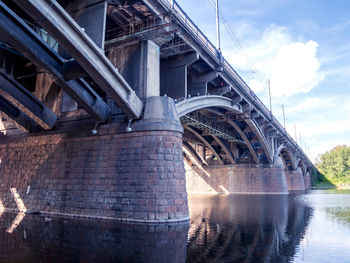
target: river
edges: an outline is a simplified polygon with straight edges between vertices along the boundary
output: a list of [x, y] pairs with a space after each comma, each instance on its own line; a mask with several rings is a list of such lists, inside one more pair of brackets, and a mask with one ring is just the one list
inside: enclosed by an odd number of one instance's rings
[[334, 262], [350, 262], [350, 191], [316, 190], [306, 194], [276, 195], [193, 195], [189, 197], [189, 202], [191, 219], [190, 224], [158, 225], [137, 225], [103, 221], [60, 218], [49, 218], [39, 215], [29, 215], [23, 216], [10, 213], [0, 213], [0, 262], [167, 262]]

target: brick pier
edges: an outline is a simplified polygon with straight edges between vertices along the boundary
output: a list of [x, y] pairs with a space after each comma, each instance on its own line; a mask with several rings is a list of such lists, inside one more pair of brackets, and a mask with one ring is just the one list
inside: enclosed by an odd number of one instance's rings
[[[92, 136], [90, 130], [58, 133], [46, 135], [12, 137], [0, 140], [0, 168], [2, 176], [0, 184], [0, 200], [7, 209], [18, 209], [10, 189], [15, 188], [24, 203], [27, 210], [38, 211], [45, 213], [67, 216], [73, 216], [103, 218], [140, 222], [173, 222], [189, 220], [188, 211], [182, 148], [182, 128], [176, 114], [174, 103], [170, 99], [163, 97], [150, 97], [146, 103], [143, 119], [131, 124], [131, 132], [126, 132], [125, 124], [112, 124], [100, 126], [97, 135]], [[154, 111], [152, 107], [157, 107], [158, 111]]]
[[305, 183], [303, 175], [301, 168], [297, 168], [299, 169], [293, 171], [289, 171], [286, 173], [286, 177], [288, 186], [288, 190], [294, 191], [294, 190], [298, 191], [301, 190], [305, 190]]

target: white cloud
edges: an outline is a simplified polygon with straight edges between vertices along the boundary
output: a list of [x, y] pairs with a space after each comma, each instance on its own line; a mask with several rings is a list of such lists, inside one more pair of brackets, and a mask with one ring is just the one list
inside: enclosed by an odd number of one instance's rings
[[266, 82], [260, 81], [256, 79], [253, 79], [249, 80], [248, 84], [250, 88], [254, 90], [254, 92], [259, 93], [263, 92], [266, 88]]
[[278, 97], [285, 96], [289, 96], [294, 94], [307, 93], [319, 83], [324, 77], [324, 75], [318, 72], [320, 64], [316, 56], [317, 47], [317, 43], [313, 41], [308, 41], [307, 43], [295, 42], [282, 46], [278, 51], [274, 61], [274, 70], [271, 77], [271, 86], [273, 95]]
[[[324, 74], [319, 72], [321, 63], [317, 57], [317, 51], [318, 45], [315, 41], [301, 42], [293, 42], [291, 37], [286, 27], [279, 27], [275, 25], [270, 25], [258, 38], [250, 39], [244, 46], [245, 52], [249, 57], [258, 71], [267, 79], [271, 79], [271, 92], [273, 97], [280, 98], [284, 96], [289, 96], [302, 93], [307, 93], [321, 82], [324, 78]], [[251, 73], [253, 69], [238, 50], [224, 50], [224, 54], [236, 69]], [[264, 82], [258, 74], [251, 74], [245, 77], [255, 92], [260, 92], [263, 90]]]
[[288, 108], [284, 111], [287, 113], [308, 111], [309, 110], [314, 110], [312, 111], [318, 110], [331, 109], [337, 106], [337, 99], [339, 102], [339, 98], [335, 97], [327, 97], [323, 98], [319, 97], [310, 97], [312, 98], [307, 98], [298, 103], [295, 107]]
[[350, 132], [350, 118], [346, 118], [342, 120], [337, 120], [317, 121], [311, 122], [311, 126], [309, 122], [302, 123], [304, 122], [297, 123], [297, 126], [299, 131], [302, 135], [304, 137], [312, 137], [320, 135], [333, 135], [345, 132]]

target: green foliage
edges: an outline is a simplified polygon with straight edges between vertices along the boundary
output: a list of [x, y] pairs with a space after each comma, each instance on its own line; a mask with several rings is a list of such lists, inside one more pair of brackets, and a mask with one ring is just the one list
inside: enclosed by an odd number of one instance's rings
[[325, 153], [320, 156], [320, 161], [316, 165], [319, 171], [323, 174], [324, 178], [322, 181], [329, 181], [333, 183], [350, 183], [350, 147], [343, 145], [334, 147], [331, 151]]

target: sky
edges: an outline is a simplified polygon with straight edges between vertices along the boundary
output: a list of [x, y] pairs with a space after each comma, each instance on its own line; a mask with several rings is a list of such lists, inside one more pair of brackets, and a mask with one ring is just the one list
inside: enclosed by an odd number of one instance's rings
[[[350, 17], [350, 1], [346, 0], [219, 0], [219, 6], [222, 17], [234, 34], [234, 39], [222, 21], [221, 26], [221, 47], [223, 55], [265, 104], [269, 108], [268, 85], [266, 81], [270, 80], [273, 113], [283, 126], [283, 115], [282, 104], [284, 105], [286, 122], [286, 129], [294, 139], [297, 134], [297, 141], [313, 162], [319, 155], [338, 145], [346, 144], [350, 146]], [[208, 37], [212, 43], [216, 45], [216, 32], [214, 0], [177, 0], [177, 2], [189, 16]]]

